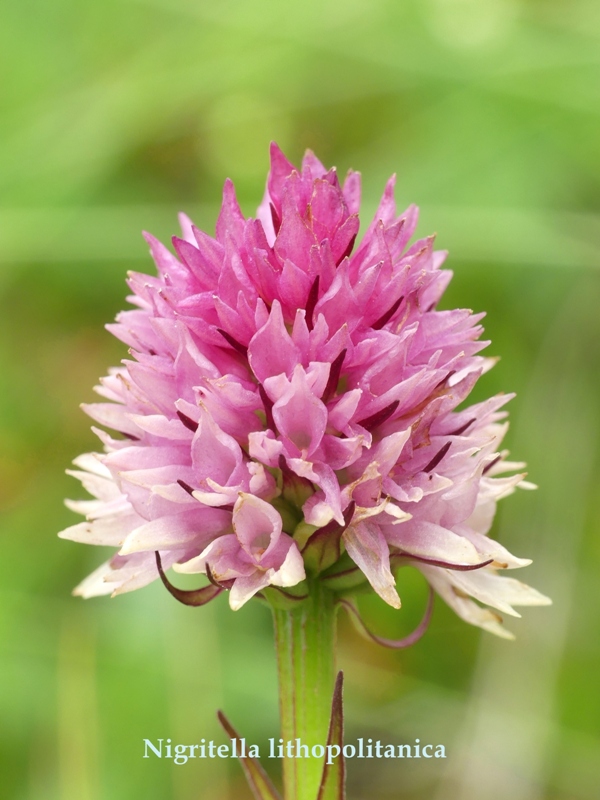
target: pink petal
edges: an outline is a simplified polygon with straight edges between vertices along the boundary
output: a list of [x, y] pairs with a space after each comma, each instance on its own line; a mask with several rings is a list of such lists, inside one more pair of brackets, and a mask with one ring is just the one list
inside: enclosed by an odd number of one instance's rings
[[163, 516], [134, 529], [126, 538], [120, 551], [120, 555], [127, 555], [143, 551], [168, 550], [186, 547], [191, 547], [203, 549], [211, 539], [227, 530], [230, 526], [231, 514], [219, 509], [210, 509], [199, 506], [196, 510], [183, 512], [172, 516]]
[[357, 214], [360, 208], [361, 190], [361, 176], [359, 172], [349, 170], [343, 186], [343, 192], [350, 214]]
[[452, 563], [468, 565], [480, 563], [490, 556], [486, 553], [480, 553], [471, 543], [468, 539], [438, 525], [414, 518], [400, 525], [385, 527], [385, 536], [389, 544], [400, 548], [403, 552], [428, 559]]
[[274, 301], [268, 321], [254, 336], [248, 345], [248, 359], [254, 373], [261, 383], [268, 377], [283, 373], [290, 377], [295, 366], [301, 362], [301, 354], [286, 330], [279, 301]]
[[235, 580], [229, 595], [229, 602], [232, 610], [238, 610], [260, 590], [267, 587], [270, 582], [268, 574], [256, 569], [253, 573], [245, 577], [240, 577]]
[[343, 534], [343, 538], [348, 554], [363, 572], [376, 592], [390, 605], [395, 608], [400, 608], [401, 604], [395, 586], [395, 580], [390, 568], [388, 545], [378, 526], [368, 520], [348, 527]]
[[278, 429], [306, 458], [310, 457], [319, 445], [326, 428], [328, 416], [326, 407], [313, 393], [308, 383], [306, 373], [301, 366], [297, 365], [287, 390], [275, 403], [273, 407], [273, 416]]
[[233, 510], [233, 525], [236, 536], [244, 549], [257, 564], [262, 563], [275, 549], [282, 531], [282, 521], [279, 514], [272, 505], [252, 495], [241, 492]]
[[277, 586], [286, 587], [293, 586], [305, 579], [304, 561], [296, 543], [291, 538], [283, 534], [282, 539], [285, 537], [287, 548], [285, 558], [279, 567], [270, 577], [270, 584]]

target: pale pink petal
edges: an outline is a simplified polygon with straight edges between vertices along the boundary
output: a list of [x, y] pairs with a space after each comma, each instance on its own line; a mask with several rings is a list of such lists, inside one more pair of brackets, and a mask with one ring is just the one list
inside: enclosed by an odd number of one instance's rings
[[386, 527], [384, 533], [389, 544], [398, 548], [403, 552], [423, 558], [463, 565], [471, 565], [480, 563], [489, 558], [489, 554], [479, 552], [468, 539], [438, 525], [415, 518], [402, 525]]
[[234, 507], [232, 524], [237, 537], [245, 551], [251, 556], [256, 563], [262, 563], [276, 547], [282, 530], [282, 518], [272, 505], [257, 497], [241, 492]]
[[250, 576], [240, 577], [235, 580], [229, 595], [229, 603], [232, 610], [238, 610], [260, 590], [267, 587], [270, 582], [268, 574], [259, 570], [255, 570]]
[[126, 536], [143, 522], [137, 515], [131, 513], [104, 517], [80, 523], [69, 527], [59, 533], [59, 537], [73, 541], [95, 545], [121, 547]]
[[202, 550], [210, 540], [230, 529], [231, 514], [220, 509], [204, 508], [199, 505], [198, 510], [186, 511], [169, 517], [164, 516], [135, 528], [126, 538], [119, 552], [120, 555], [128, 555], [135, 552], [146, 551], [165, 550], [186, 547], [195, 547]]
[[300, 364], [294, 370], [291, 382], [287, 390], [275, 403], [273, 407], [273, 416], [279, 432], [285, 437], [302, 453], [304, 458], [309, 458], [319, 445], [325, 431], [328, 416], [326, 407], [313, 393], [308, 383], [306, 373]]
[[433, 588], [458, 615], [467, 622], [505, 639], [511, 640], [515, 638], [513, 634], [504, 627], [502, 617], [488, 608], [482, 607], [461, 592], [457, 592], [453, 586], [447, 578], [447, 571], [433, 567], [419, 565], [419, 569], [424, 575]]
[[270, 577], [270, 583], [275, 586], [288, 587], [293, 586], [305, 579], [304, 561], [296, 543], [290, 539], [288, 549], [282, 564]]
[[395, 580], [390, 568], [388, 546], [377, 525], [366, 521], [348, 527], [343, 534], [343, 538], [348, 554], [364, 573], [374, 590], [390, 605], [395, 608], [400, 608], [401, 603], [395, 587]]

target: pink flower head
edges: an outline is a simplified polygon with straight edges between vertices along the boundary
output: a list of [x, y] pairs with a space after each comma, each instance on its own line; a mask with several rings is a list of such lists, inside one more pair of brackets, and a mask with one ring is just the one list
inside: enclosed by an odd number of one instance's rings
[[436, 310], [452, 273], [440, 269], [446, 254], [433, 249], [433, 236], [410, 243], [418, 218], [414, 205], [397, 216], [393, 195], [394, 179], [389, 180], [374, 218], [358, 245], [360, 178], [352, 170], [341, 187], [335, 169], [327, 170], [309, 150], [298, 171], [273, 144], [266, 193], [255, 220], [242, 216], [231, 181], [226, 182], [214, 239], [182, 216], [183, 237], [172, 239], [176, 255], [146, 234], [159, 276], [129, 273], [134, 309], [122, 312], [108, 329], [129, 346], [132, 358], [110, 372], [97, 391], [108, 401], [85, 406], [88, 415], [120, 437], [95, 429], [106, 452], [77, 458], [75, 475], [96, 499], [69, 503], [88, 520], [62, 532], [63, 538], [119, 547], [117, 554], [76, 588], [82, 596], [130, 591], [158, 578], [155, 551], [160, 552], [163, 565], [184, 572], [205, 572], [219, 587], [228, 589], [234, 609], [270, 586], [291, 587], [305, 580], [305, 570], [341, 593], [365, 579], [388, 604], [401, 607], [393, 567], [410, 561], [464, 620], [505, 636], [498, 611], [517, 616], [514, 606], [546, 604], [548, 598], [498, 571], [527, 565], [488, 537], [497, 500], [526, 484], [521, 470], [499, 448], [506, 429], [502, 407], [511, 396], [502, 395], [457, 411], [482, 373], [494, 363], [478, 354], [488, 343], [480, 340], [482, 315], [466, 310]]
[[282, 532], [282, 518], [273, 506], [253, 495], [241, 493], [233, 509], [232, 520], [234, 534], [224, 535], [212, 541], [200, 555], [180, 565], [174, 564], [176, 571], [186, 573], [211, 572], [213, 579], [220, 584], [229, 583], [231, 607], [236, 610], [259, 591], [271, 585], [283, 587], [294, 586], [305, 578], [303, 559], [292, 537]]

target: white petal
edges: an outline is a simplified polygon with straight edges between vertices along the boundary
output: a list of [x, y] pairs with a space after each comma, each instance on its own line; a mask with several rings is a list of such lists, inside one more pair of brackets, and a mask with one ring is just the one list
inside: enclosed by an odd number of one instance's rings
[[258, 570], [249, 576], [236, 578], [229, 595], [229, 603], [232, 610], [238, 610], [260, 590], [267, 587], [270, 582], [268, 573]]
[[149, 487], [152, 494], [157, 495], [171, 502], [181, 504], [188, 504], [193, 503], [192, 499], [187, 491], [178, 483], [170, 483], [172, 484], [157, 485], [153, 485]]
[[450, 582], [460, 590], [472, 596], [477, 600], [513, 616], [520, 617], [521, 615], [513, 609], [513, 604], [530, 606], [539, 605], [547, 605], [551, 603], [549, 599], [534, 589], [514, 579], [498, 575], [494, 572], [487, 569], [483, 569], [468, 573], [462, 573], [452, 572], [449, 576]]
[[206, 505], [214, 507], [231, 504], [235, 504], [239, 495], [246, 487], [241, 484], [234, 486], [222, 486], [209, 477], [205, 481], [212, 490], [210, 493], [202, 490], [195, 490], [192, 496], [199, 501]]
[[279, 569], [271, 575], [270, 583], [276, 586], [286, 587], [293, 586], [306, 578], [303, 559], [295, 542], [293, 543], [289, 550], [283, 563]]
[[112, 501], [106, 502], [99, 500], [65, 500], [65, 505], [71, 510], [86, 517], [88, 519], [95, 519], [107, 516], [114, 516], [120, 513], [132, 512], [132, 508], [128, 500], [125, 495], [121, 495]]
[[424, 574], [430, 584], [452, 609], [464, 620], [502, 638], [514, 640], [514, 635], [502, 626], [502, 619], [499, 615], [487, 608], [482, 608], [469, 598], [457, 593], [447, 577], [448, 570], [420, 565], [417, 568]]
[[92, 573], [83, 580], [73, 591], [73, 595], [81, 597], [85, 599], [96, 596], [111, 594], [114, 588], [114, 586], [104, 580], [105, 576], [110, 572], [110, 567], [109, 562], [105, 562]]
[[378, 526], [370, 522], [363, 522], [347, 528], [343, 535], [344, 542], [348, 553], [352, 559], [363, 572], [376, 592], [390, 605], [395, 608], [401, 608], [401, 602], [395, 587], [395, 580], [389, 566], [389, 550], [386, 542]]
[[86, 544], [106, 546], [120, 546], [131, 531], [140, 525], [141, 519], [135, 515], [117, 515], [84, 522], [71, 526], [62, 531], [57, 535], [61, 538]]
[[81, 407], [90, 417], [102, 425], [125, 434], [129, 434], [134, 436], [139, 437], [141, 432], [139, 428], [132, 422], [125, 406], [115, 403], [94, 403], [90, 404], [82, 404]]
[[178, 418], [169, 420], [168, 418], [162, 415], [144, 415], [128, 414], [127, 416], [142, 430], [156, 436], [176, 441], [191, 441], [193, 434]]
[[471, 530], [466, 526], [460, 526], [460, 533], [465, 537], [483, 554], [494, 559], [496, 568], [509, 569], [521, 568], [532, 563], [532, 559], [520, 558], [513, 555], [504, 547], [494, 540], [475, 531]]
[[186, 574], [206, 574], [206, 565], [208, 558], [215, 547], [218, 547], [218, 540], [214, 540], [198, 555], [182, 563], [176, 562], [172, 565], [175, 572]]
[[92, 473], [112, 481], [112, 476], [109, 470], [102, 462], [102, 456], [96, 453], [86, 453], [80, 455], [73, 460], [73, 463], [81, 469], [87, 472]]
[[331, 521], [334, 517], [334, 511], [326, 501], [321, 491], [319, 491], [308, 498], [303, 507], [304, 520], [309, 524], [318, 528], [323, 527]]
[[[393, 524], [399, 524], [412, 518], [411, 514], [404, 511], [390, 501], [390, 497], [386, 497], [385, 499], [374, 506], [368, 507], [356, 506], [352, 519], [353, 525], [370, 517], [378, 516], [384, 513], [394, 518]], [[383, 519], [387, 523], [390, 521], [383, 518], [379, 522], [383, 523]]]
[[121, 492], [112, 478], [108, 479], [86, 471], [66, 470], [66, 473], [78, 479], [89, 493], [100, 500], [109, 501], [117, 498], [121, 496]]
[[468, 539], [436, 524], [413, 519], [405, 524], [392, 528], [386, 528], [389, 542], [407, 553], [420, 557], [449, 563], [470, 565], [480, 563], [485, 559]]

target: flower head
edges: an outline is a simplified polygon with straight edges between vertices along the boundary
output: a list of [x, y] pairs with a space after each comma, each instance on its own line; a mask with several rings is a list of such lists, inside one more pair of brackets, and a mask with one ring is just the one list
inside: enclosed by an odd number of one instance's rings
[[481, 313], [435, 309], [452, 275], [440, 269], [446, 254], [433, 249], [433, 236], [410, 243], [418, 220], [415, 206], [397, 216], [391, 178], [373, 220], [358, 245], [360, 178], [352, 170], [341, 187], [335, 169], [327, 170], [309, 150], [298, 171], [273, 144], [266, 193], [255, 220], [243, 217], [231, 181], [226, 182], [214, 239], [182, 217], [183, 237], [172, 239], [176, 256], [150, 235], [145, 235], [158, 269], [158, 277], [129, 273], [134, 309], [122, 312], [108, 329], [130, 347], [131, 357], [102, 380], [98, 391], [107, 401], [83, 407], [97, 423], [120, 434], [117, 438], [95, 428], [106, 452], [79, 457], [75, 474], [95, 499], [68, 503], [88, 520], [61, 532], [66, 539], [119, 547], [118, 553], [75, 590], [83, 596], [132, 591], [158, 578], [154, 551], [160, 552], [163, 565], [185, 572], [205, 572], [218, 586], [228, 589], [234, 609], [269, 586], [292, 587], [304, 581], [306, 569], [342, 592], [365, 578], [387, 603], [400, 607], [393, 567], [410, 561], [463, 619], [505, 636], [497, 611], [517, 615], [512, 606], [548, 603], [542, 594], [498, 572], [527, 565], [488, 537], [497, 501], [525, 481], [521, 466], [507, 461], [499, 446], [506, 429], [502, 408], [509, 394], [457, 410], [492, 360], [481, 357]]

